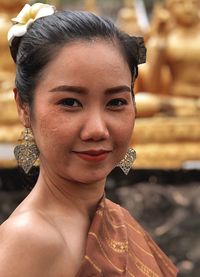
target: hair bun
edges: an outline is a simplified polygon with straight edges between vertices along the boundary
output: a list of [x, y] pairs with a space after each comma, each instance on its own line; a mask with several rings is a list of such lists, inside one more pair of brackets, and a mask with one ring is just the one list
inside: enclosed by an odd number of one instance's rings
[[144, 42], [144, 38], [142, 37], [136, 37], [138, 46], [138, 64], [142, 64], [146, 62], [146, 52], [147, 52]]

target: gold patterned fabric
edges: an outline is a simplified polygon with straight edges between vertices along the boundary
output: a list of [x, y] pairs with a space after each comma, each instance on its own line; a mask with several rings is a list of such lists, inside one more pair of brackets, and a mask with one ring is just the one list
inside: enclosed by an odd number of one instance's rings
[[172, 277], [177, 276], [177, 270], [176, 268], [169, 259], [152, 240], [150, 237], [125, 209], [107, 199], [104, 198], [101, 202], [96, 212], [89, 231], [88, 236], [85, 255], [80, 269], [76, 277], [116, 277], [120, 276], [127, 277]]

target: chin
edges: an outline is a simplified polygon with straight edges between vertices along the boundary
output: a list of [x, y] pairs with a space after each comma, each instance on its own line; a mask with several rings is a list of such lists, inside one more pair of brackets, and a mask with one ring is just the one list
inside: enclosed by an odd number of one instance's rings
[[92, 175], [94, 174], [89, 174], [81, 178], [80, 179], [82, 183], [89, 184], [100, 182], [105, 180], [106, 179], [108, 174], [104, 175], [106, 174], [98, 174]]
[[88, 172], [86, 171], [79, 176], [77, 173], [74, 179], [75, 182], [78, 182], [86, 184], [91, 184], [99, 182], [104, 181], [112, 170], [91, 170]]

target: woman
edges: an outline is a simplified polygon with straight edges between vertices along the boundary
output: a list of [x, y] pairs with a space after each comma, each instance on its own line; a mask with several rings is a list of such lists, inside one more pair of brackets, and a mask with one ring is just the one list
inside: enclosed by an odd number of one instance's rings
[[106, 177], [116, 165], [120, 165], [126, 174], [134, 158], [134, 151], [128, 148], [135, 119], [135, 110], [132, 83], [137, 74], [137, 65], [142, 61], [144, 50], [139, 39], [120, 33], [110, 21], [89, 13], [64, 11], [56, 12], [50, 5], [36, 4], [31, 7], [27, 4], [15, 20], [16, 24], [8, 34], [12, 56], [16, 63], [16, 83], [15, 96], [20, 118], [26, 130], [22, 139], [23, 143], [14, 150], [20, 165], [27, 173], [39, 154], [40, 172], [36, 185], [28, 196], [1, 227], [0, 232], [0, 276], [30, 276], [60, 277], [87, 276], [176, 276], [176, 269], [135, 220], [124, 209], [104, 198], [104, 189]]

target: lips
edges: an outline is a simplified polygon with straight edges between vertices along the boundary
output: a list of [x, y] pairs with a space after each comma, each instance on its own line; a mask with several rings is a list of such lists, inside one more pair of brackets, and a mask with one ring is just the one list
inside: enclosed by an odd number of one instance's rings
[[96, 160], [96, 162], [105, 160], [111, 151], [109, 150], [90, 150], [86, 151], [82, 151], [78, 152], [79, 151], [73, 151], [73, 153], [74, 153], [80, 158], [87, 161], [91, 161], [95, 162]]

